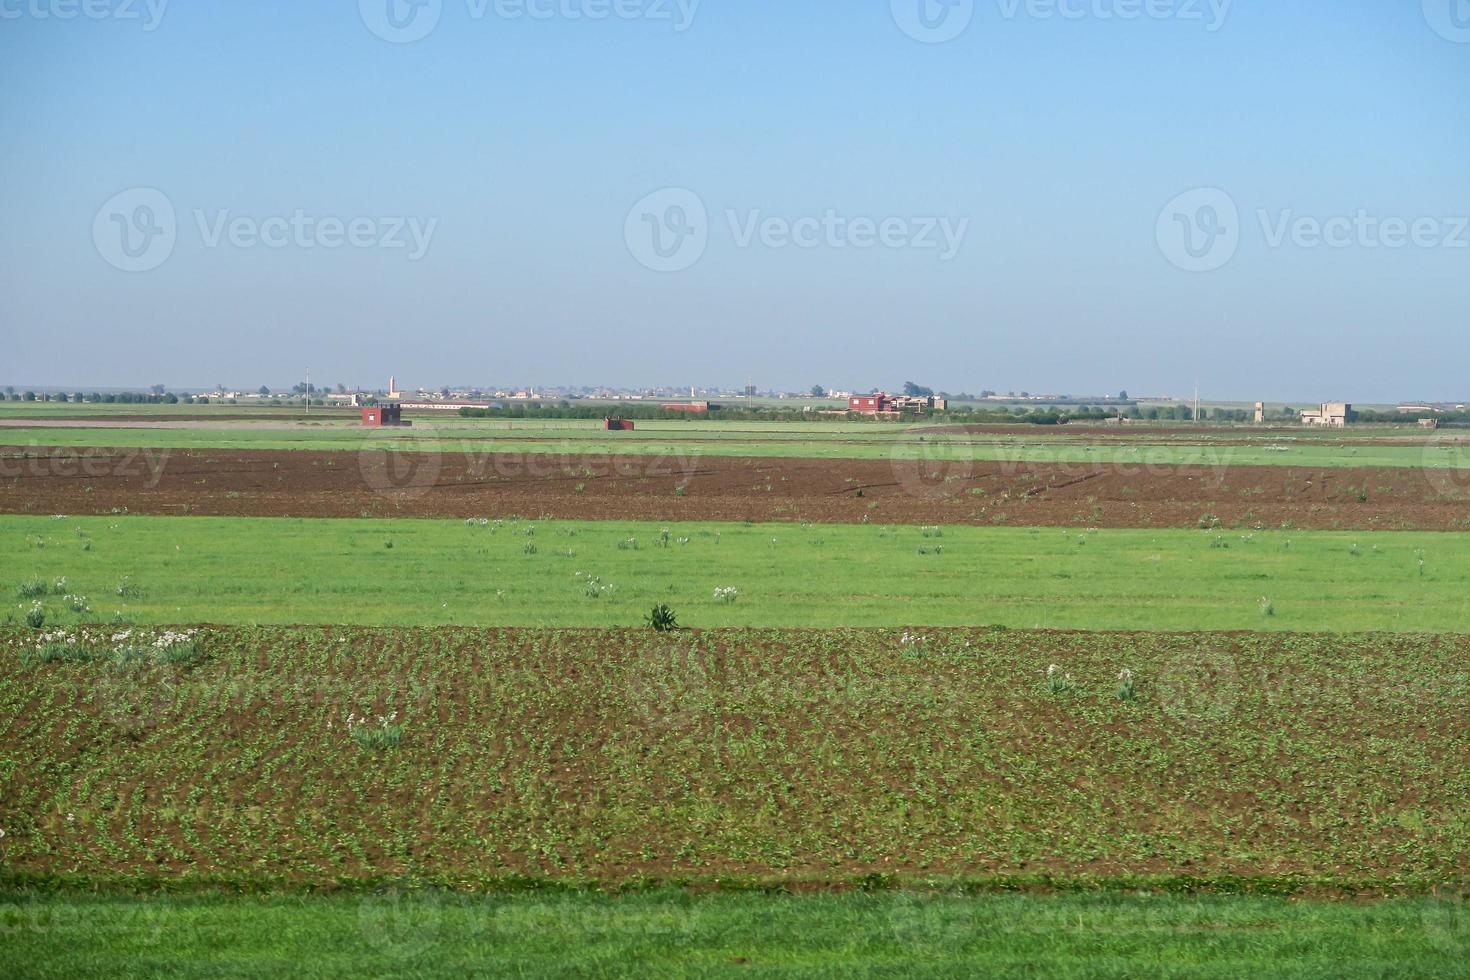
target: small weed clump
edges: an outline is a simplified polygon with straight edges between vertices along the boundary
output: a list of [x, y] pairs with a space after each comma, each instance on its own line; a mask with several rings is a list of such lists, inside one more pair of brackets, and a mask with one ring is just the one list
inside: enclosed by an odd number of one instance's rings
[[378, 716], [375, 723], [370, 723], [367, 717], [357, 717], [355, 712], [348, 714], [346, 721], [346, 726], [350, 736], [360, 749], [371, 751], [384, 751], [400, 748], [403, 738], [404, 726], [396, 721], [397, 711], [385, 716]]
[[653, 607], [646, 618], [647, 625], [657, 632], [673, 632], [679, 629], [675, 613], [668, 605], [662, 603]]
[[[587, 576], [584, 591], [585, 596], [590, 599], [599, 599], [604, 595], [612, 591], [614, 587], [610, 584], [603, 584], [599, 576]], [[578, 572], [578, 577], [582, 577], [582, 573]]]
[[16, 592], [17, 598], [30, 599], [46, 595], [50, 589], [44, 579], [32, 578], [18, 586]]
[[1124, 701], [1131, 701], [1135, 699], [1137, 694], [1135, 681], [1130, 670], [1125, 668], [1118, 673], [1117, 677], [1119, 683], [1115, 693], [1118, 699]]

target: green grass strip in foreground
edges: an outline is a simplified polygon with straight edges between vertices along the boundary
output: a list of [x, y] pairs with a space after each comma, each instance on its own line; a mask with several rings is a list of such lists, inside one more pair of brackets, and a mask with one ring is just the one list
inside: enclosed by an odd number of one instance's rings
[[[1018, 628], [1151, 630], [1464, 631], [1470, 623], [1470, 535], [1412, 532], [1120, 530], [702, 523], [686, 524], [512, 520], [471, 525], [461, 521], [110, 516], [70, 517], [2, 516], [4, 614], [17, 621], [39, 600], [51, 624], [111, 620], [115, 614], [151, 623], [335, 623], [421, 625], [634, 626], [654, 603], [669, 603], [685, 626], [812, 626], [1003, 625]], [[23, 584], [39, 579], [54, 593], [35, 599], [21, 595]], [[84, 596], [87, 612], [72, 612], [66, 595]], [[735, 587], [734, 602], [717, 601], [715, 588]]]
[[522, 894], [478, 898], [444, 893], [410, 893], [361, 896], [130, 898], [13, 893], [0, 896], [0, 971], [11, 977], [64, 977], [112, 975], [341, 977], [505, 975], [896, 976], [1207, 977], [1462, 977], [1470, 974], [1470, 905], [1431, 897], [1363, 905], [1245, 897], [963, 896], [895, 893], [805, 896], [660, 892], [619, 896]]

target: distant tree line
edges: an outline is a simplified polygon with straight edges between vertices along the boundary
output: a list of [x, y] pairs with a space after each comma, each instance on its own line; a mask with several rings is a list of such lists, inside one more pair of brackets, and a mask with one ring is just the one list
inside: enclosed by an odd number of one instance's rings
[[[123, 404], [176, 404], [181, 401], [181, 397], [172, 393], [143, 392], [93, 393], [37, 392], [30, 390], [19, 392], [7, 387], [4, 397], [11, 401], [39, 402]], [[189, 399], [193, 396], [182, 396]]]

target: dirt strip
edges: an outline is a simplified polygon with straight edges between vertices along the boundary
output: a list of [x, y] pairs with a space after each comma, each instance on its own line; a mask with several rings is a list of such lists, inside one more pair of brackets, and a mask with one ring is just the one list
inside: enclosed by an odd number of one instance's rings
[[261, 450], [63, 449], [0, 446], [0, 513], [75, 514], [120, 513], [319, 517], [493, 517], [513, 514], [570, 519], [785, 521], [1124, 527], [1258, 526], [1321, 529], [1470, 530], [1470, 471], [1428, 471], [1412, 468], [1143, 466], [763, 458], [497, 454], [403, 454]]

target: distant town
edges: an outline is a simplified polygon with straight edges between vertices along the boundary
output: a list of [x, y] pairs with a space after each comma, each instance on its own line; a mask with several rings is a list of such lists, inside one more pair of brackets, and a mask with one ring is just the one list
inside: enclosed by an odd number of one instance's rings
[[318, 385], [305, 380], [288, 387], [227, 388], [172, 388], [159, 384], [143, 390], [113, 388], [69, 391], [62, 388], [3, 386], [0, 401], [94, 404], [158, 403], [162, 404], [357, 408], [391, 403], [411, 412], [460, 412], [465, 414], [546, 413], [669, 415], [729, 415], [743, 411], [800, 416], [864, 416], [897, 419], [916, 416], [1013, 416], [1035, 421], [1101, 420], [1123, 424], [1139, 421], [1212, 421], [1263, 424], [1287, 424], [1339, 428], [1357, 423], [1418, 421], [1424, 427], [1470, 422], [1465, 402], [1407, 402], [1358, 407], [1344, 401], [1301, 404], [1209, 400], [1162, 395], [1132, 396], [1125, 389], [1113, 394], [1036, 393], [1027, 390], [948, 392], [908, 381], [894, 389], [814, 386], [797, 392], [749, 385], [743, 387], [487, 386], [401, 386], [392, 375], [385, 386]]

